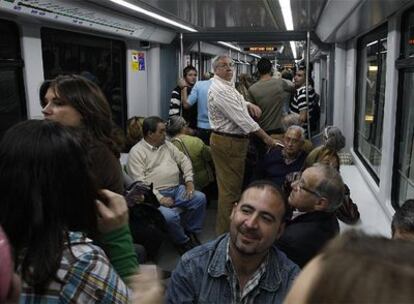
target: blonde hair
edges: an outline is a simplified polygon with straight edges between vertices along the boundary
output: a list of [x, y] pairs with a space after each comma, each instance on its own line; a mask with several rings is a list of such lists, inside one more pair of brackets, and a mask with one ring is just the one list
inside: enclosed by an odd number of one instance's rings
[[143, 117], [139, 117], [135, 116], [128, 119], [127, 124], [126, 145], [128, 150], [137, 143], [143, 138], [143, 132], [142, 125]]

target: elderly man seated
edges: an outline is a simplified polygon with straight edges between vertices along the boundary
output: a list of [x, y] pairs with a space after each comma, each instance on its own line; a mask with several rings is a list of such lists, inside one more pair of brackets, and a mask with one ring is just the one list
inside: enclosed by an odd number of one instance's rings
[[287, 221], [284, 233], [277, 242], [277, 247], [285, 253], [293, 262], [302, 267], [318, 253], [327, 242], [338, 234], [339, 230], [339, 224], [335, 212], [342, 204], [344, 200], [344, 185], [341, 176], [337, 170], [329, 166], [318, 163], [306, 169], [296, 181], [292, 183], [292, 191], [288, 199], [289, 205], [296, 210], [291, 219]]
[[[203, 222], [205, 214], [206, 199], [204, 194], [194, 190], [192, 165], [189, 159], [171, 143], [165, 141], [166, 135], [166, 129], [165, 122], [160, 118], [155, 116], [146, 118], [143, 123], [143, 132], [144, 138], [133, 147], [130, 152], [127, 164], [127, 169], [128, 173], [134, 180], [138, 180], [148, 184], [153, 184], [153, 191], [161, 205], [159, 209], [165, 218], [171, 238], [177, 246], [181, 254], [199, 244], [196, 234], [201, 232]], [[185, 185], [179, 184], [180, 170], [182, 171]]]
[[303, 146], [305, 138], [304, 135], [304, 130], [299, 126], [291, 126], [286, 131], [283, 138], [283, 146], [268, 151], [258, 163], [254, 171], [253, 180], [264, 179], [270, 180], [277, 185], [281, 187], [283, 184], [287, 175], [292, 172], [300, 171], [302, 168], [307, 155], [303, 150]]
[[405, 201], [403, 205], [396, 211], [393, 217], [391, 226], [392, 230], [392, 235], [393, 239], [401, 239], [414, 241], [414, 199], [410, 199]]

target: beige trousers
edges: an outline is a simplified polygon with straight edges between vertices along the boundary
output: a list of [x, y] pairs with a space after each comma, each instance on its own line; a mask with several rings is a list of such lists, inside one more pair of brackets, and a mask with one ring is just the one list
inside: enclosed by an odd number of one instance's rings
[[211, 152], [215, 167], [218, 187], [218, 209], [216, 221], [216, 231], [217, 235], [224, 233], [229, 231], [230, 217], [233, 205], [236, 202], [240, 199], [244, 173], [248, 144], [249, 142], [247, 138], [238, 138], [223, 136], [212, 132], [210, 139]]

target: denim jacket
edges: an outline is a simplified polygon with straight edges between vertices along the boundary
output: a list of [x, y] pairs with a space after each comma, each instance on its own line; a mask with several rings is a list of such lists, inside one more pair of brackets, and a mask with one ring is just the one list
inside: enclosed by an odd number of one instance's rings
[[[215, 240], [195, 248], [184, 255], [172, 275], [167, 292], [167, 303], [234, 303], [231, 288], [226, 269], [226, 249], [229, 238], [229, 234], [224, 234]], [[255, 303], [282, 303], [293, 281], [300, 271], [299, 267], [287, 258], [286, 255], [273, 246], [270, 250], [269, 255], [268, 267], [258, 286], [258, 294], [255, 298]]]

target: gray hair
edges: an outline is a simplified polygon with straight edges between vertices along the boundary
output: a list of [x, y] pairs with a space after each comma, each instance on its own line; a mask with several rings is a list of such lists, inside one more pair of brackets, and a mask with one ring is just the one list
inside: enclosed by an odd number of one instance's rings
[[169, 136], [173, 137], [179, 133], [183, 128], [187, 126], [187, 122], [186, 121], [183, 117], [179, 116], [172, 116], [169, 120], [167, 124], [167, 132]]
[[233, 61], [233, 59], [228, 55], [220, 55], [218, 56], [217, 56], [213, 59], [212, 63], [212, 67], [214, 71], [215, 71], [218, 65], [219, 61], [223, 59], [228, 58]]
[[319, 194], [327, 199], [329, 204], [326, 210], [328, 212], [333, 212], [339, 208], [343, 204], [345, 197], [344, 191], [345, 187], [342, 179], [338, 171], [330, 166], [319, 163], [315, 163], [311, 168], [317, 168], [321, 172], [323, 176], [322, 180], [320, 180], [318, 185], [315, 189]]
[[346, 140], [344, 136], [339, 128], [334, 126], [329, 126], [327, 127], [326, 127], [324, 132], [325, 138], [325, 146], [329, 148], [338, 152], [345, 147], [345, 144]]
[[292, 113], [283, 117], [282, 122], [282, 124], [285, 130], [286, 130], [291, 126], [296, 125], [300, 126], [301, 125], [300, 120], [300, 115], [296, 113]]
[[301, 136], [301, 140], [304, 141], [305, 139], [305, 131], [302, 127], [295, 125], [293, 125], [288, 128], [287, 128], [286, 132], [287, 132], [291, 130], [297, 131], [299, 132]]
[[410, 199], [405, 202], [395, 213], [393, 217], [391, 226], [392, 228], [392, 234], [394, 235], [397, 229], [408, 233], [413, 233], [414, 235], [414, 200]]

